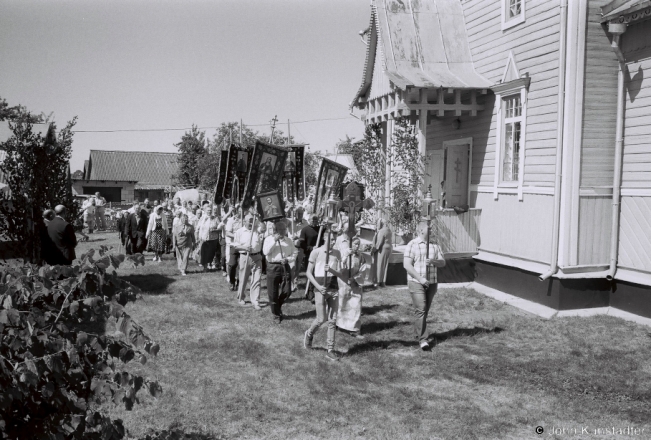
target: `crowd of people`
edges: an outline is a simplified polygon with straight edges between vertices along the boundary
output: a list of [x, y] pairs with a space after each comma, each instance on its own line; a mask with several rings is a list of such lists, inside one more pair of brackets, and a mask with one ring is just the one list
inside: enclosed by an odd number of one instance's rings
[[[268, 305], [274, 322], [280, 324], [285, 316], [282, 311], [283, 305], [298, 288], [298, 276], [304, 269], [307, 280], [303, 297], [316, 307], [316, 318], [304, 334], [303, 343], [305, 348], [311, 348], [315, 333], [321, 325], [327, 322], [327, 358], [333, 360], [339, 359], [334, 349], [336, 331], [342, 331], [360, 339], [363, 286], [370, 281], [373, 286], [384, 286], [390, 256], [393, 250], [391, 230], [383, 220], [377, 220], [375, 234], [370, 245], [370, 258], [361, 250], [361, 240], [358, 234], [350, 234], [347, 213], [339, 213], [339, 223], [322, 225], [319, 216], [312, 212], [309, 196], [305, 203], [287, 212], [285, 217], [273, 222], [261, 222], [257, 215], [228, 203], [217, 205], [205, 200], [195, 203], [178, 199], [150, 202], [146, 199], [142, 202], [135, 201], [130, 209], [117, 213], [117, 227], [121, 244], [127, 254], [152, 252], [152, 262], [159, 262], [164, 254], [174, 254], [181, 276], [187, 276], [189, 260], [195, 259], [200, 271], [222, 272], [240, 305], [247, 306], [247, 295], [254, 310], [261, 310], [260, 294], [262, 278], [266, 275]], [[408, 285], [416, 315], [414, 326], [421, 350], [428, 350], [426, 320], [437, 286], [437, 268], [446, 265], [440, 247], [427, 242], [428, 224], [423, 223], [418, 226], [416, 238], [409, 242], [404, 253], [404, 267], [407, 272]], [[66, 209], [59, 206], [43, 215], [48, 227], [50, 264], [70, 264], [74, 258], [75, 234], [70, 226], [61, 222]], [[84, 211], [85, 218], [93, 222], [93, 209]], [[97, 209], [97, 197], [87, 205]]]

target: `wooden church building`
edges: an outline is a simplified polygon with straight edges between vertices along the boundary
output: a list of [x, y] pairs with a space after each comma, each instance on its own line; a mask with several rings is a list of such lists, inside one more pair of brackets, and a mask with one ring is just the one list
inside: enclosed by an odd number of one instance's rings
[[[407, 116], [417, 131], [421, 153], [427, 157], [427, 179], [436, 194], [445, 193], [445, 208], [438, 213], [443, 225], [444, 251], [450, 256], [471, 256], [474, 282], [560, 310], [612, 308], [651, 319], [651, 84], [647, 78], [651, 69], [651, 3], [642, 0], [372, 0], [370, 26], [361, 33], [367, 48], [361, 84], [350, 106], [366, 124], [381, 124], [385, 148], [389, 148], [395, 119]], [[451, 207], [469, 205], [469, 211], [457, 214]]]

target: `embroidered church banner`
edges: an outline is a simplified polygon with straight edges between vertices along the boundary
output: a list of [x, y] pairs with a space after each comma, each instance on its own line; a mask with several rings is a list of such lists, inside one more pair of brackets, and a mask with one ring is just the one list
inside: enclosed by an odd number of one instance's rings
[[285, 148], [265, 143], [257, 140], [252, 156], [250, 169], [247, 177], [242, 200], [242, 208], [247, 209], [253, 205], [254, 197], [259, 194], [271, 191], [277, 190], [282, 181], [283, 174], [288, 152]]
[[314, 212], [321, 217], [326, 211], [326, 203], [331, 193], [335, 195], [339, 194], [339, 189], [349, 168], [323, 157], [317, 182], [316, 193], [314, 204]]
[[229, 198], [233, 204], [241, 201], [245, 186], [250, 163], [251, 163], [252, 151], [246, 149], [240, 148], [231, 143], [228, 153], [227, 167], [225, 183], [222, 194], [223, 198]]
[[290, 202], [294, 202], [295, 199], [302, 200], [305, 198], [305, 186], [304, 163], [304, 145], [289, 145], [284, 147], [288, 150], [288, 157], [285, 166], [283, 175], [282, 188], [284, 198]]
[[214, 198], [213, 202], [216, 204], [221, 204], [224, 198], [223, 195], [224, 187], [226, 182], [226, 178], [228, 165], [228, 158], [229, 150], [221, 150], [220, 153], [220, 160], [219, 165], [218, 180], [214, 192]]

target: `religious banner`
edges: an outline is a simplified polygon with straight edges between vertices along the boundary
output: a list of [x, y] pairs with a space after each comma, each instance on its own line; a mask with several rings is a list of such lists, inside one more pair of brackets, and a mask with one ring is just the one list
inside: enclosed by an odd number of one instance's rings
[[242, 208], [247, 209], [253, 204], [254, 196], [271, 191], [277, 190], [282, 181], [283, 173], [288, 152], [285, 148], [265, 143], [258, 140], [253, 151], [250, 168], [244, 189], [242, 201]]
[[250, 162], [251, 164], [252, 151], [242, 148], [237, 147], [235, 144], [231, 144], [228, 154], [225, 183], [222, 195], [223, 198], [229, 198], [233, 204], [237, 203], [241, 200], [245, 187]]
[[218, 176], [218, 180], [213, 194], [214, 198], [213, 202], [216, 204], [221, 204], [224, 198], [223, 196], [224, 188], [226, 182], [226, 178], [228, 165], [228, 158], [229, 150], [222, 150], [220, 153], [219, 172]]
[[272, 191], [256, 195], [257, 203], [257, 209], [260, 216], [263, 221], [272, 221], [280, 219], [285, 216], [283, 201], [281, 195], [278, 191]]
[[282, 189], [285, 197], [288, 201], [292, 202], [296, 199], [302, 201], [305, 197], [305, 186], [304, 163], [304, 145], [289, 145], [284, 147], [288, 150], [288, 157], [285, 166], [283, 176], [284, 176]]
[[326, 202], [331, 193], [336, 196], [339, 192], [339, 189], [349, 168], [323, 157], [322, 161], [316, 187], [316, 196], [314, 202], [314, 212], [321, 217], [326, 211]]

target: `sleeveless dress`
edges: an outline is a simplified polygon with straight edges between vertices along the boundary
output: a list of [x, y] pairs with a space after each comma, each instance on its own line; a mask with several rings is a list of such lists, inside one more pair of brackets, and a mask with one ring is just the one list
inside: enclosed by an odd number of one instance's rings
[[156, 224], [154, 230], [151, 232], [149, 240], [149, 247], [150, 251], [162, 253], [166, 251], [165, 235], [166, 231], [163, 230], [162, 223], [162, 219], [158, 218], [160, 219], [156, 219]]

